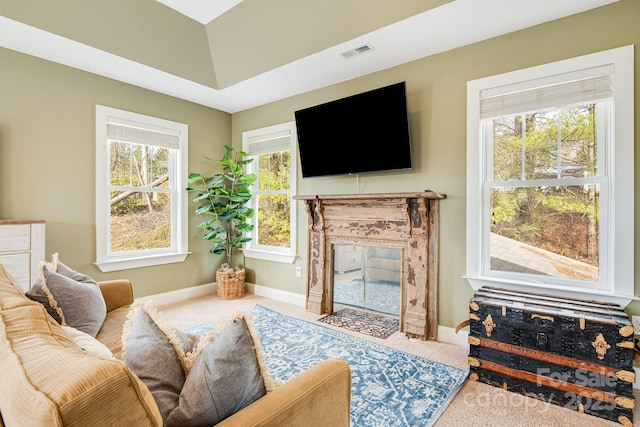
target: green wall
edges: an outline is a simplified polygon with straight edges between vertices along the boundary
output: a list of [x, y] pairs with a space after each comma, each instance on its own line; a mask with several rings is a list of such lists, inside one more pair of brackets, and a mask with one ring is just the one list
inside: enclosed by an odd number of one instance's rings
[[[415, 166], [414, 171], [359, 175], [359, 185], [355, 177], [330, 177], [298, 180], [298, 194], [366, 193], [420, 191], [428, 189], [447, 194], [447, 198], [441, 202], [440, 247], [439, 324], [453, 327], [468, 317], [468, 300], [473, 294], [471, 287], [462, 277], [465, 273], [466, 163], [466, 81], [631, 44], [640, 44], [640, 1], [624, 0], [608, 6], [437, 55], [425, 58], [360, 78], [234, 114], [232, 118], [233, 144], [240, 145], [243, 131], [293, 120], [295, 110], [403, 80], [407, 82], [409, 112]], [[298, 202], [298, 258], [292, 266], [257, 260], [247, 260], [246, 265], [251, 270], [249, 278], [257, 283], [284, 290], [305, 294], [305, 278], [295, 278], [295, 266], [306, 269], [307, 219], [302, 203]], [[636, 86], [640, 75], [640, 55], [636, 55]], [[640, 201], [640, 185], [636, 176], [636, 207]], [[640, 304], [632, 302], [629, 312], [640, 312]], [[639, 111], [636, 111], [636, 136], [640, 130]], [[640, 156], [640, 149], [636, 148], [636, 165]], [[636, 278], [636, 292], [640, 287], [640, 281]], [[638, 231], [636, 231], [636, 250], [638, 250]], [[636, 105], [640, 96], [636, 90]], [[636, 219], [636, 230], [640, 229]]]
[[[640, 44], [640, 0], [624, 0], [605, 7], [409, 63], [363, 77], [231, 115], [212, 109], [4, 49], [0, 52], [0, 218], [34, 218], [47, 220], [46, 253], [60, 252], [61, 261], [99, 280], [126, 277], [134, 281], [136, 296], [144, 296], [211, 282], [220, 260], [208, 253], [208, 248], [195, 224], [199, 221], [190, 209], [190, 256], [182, 263], [102, 274], [93, 264], [95, 260], [94, 139], [95, 103], [189, 124], [189, 170], [205, 171], [208, 165], [201, 155], [219, 156], [222, 152], [222, 144], [241, 145], [241, 133], [245, 131], [293, 120], [295, 110], [400, 81], [407, 81], [415, 169], [410, 172], [361, 175], [358, 182], [352, 177], [298, 179], [298, 194], [404, 192], [428, 189], [448, 194], [441, 204], [440, 252], [440, 324], [453, 327], [466, 318], [472, 290], [462, 276], [465, 271], [466, 123], [466, 81], [629, 44]], [[295, 277], [295, 266], [306, 269], [307, 219], [302, 204], [298, 202], [298, 258], [293, 265], [247, 259], [248, 281], [300, 294], [305, 294], [305, 279]], [[636, 205], [640, 204], [640, 183], [636, 175]], [[640, 303], [632, 303], [628, 312], [640, 313]], [[640, 112], [636, 111], [636, 136], [640, 131]], [[640, 225], [636, 219], [636, 251], [638, 247]], [[640, 57], [636, 56], [636, 77], [640, 76]], [[640, 149], [636, 148], [636, 164], [640, 163]], [[640, 280], [636, 279], [636, 293], [640, 288]], [[636, 105], [640, 96], [636, 90]]]
[[[191, 253], [183, 263], [106, 273], [102, 273], [93, 264], [95, 257], [95, 106], [99, 104], [189, 124], [189, 165], [195, 170], [205, 171], [209, 167], [203, 155], [218, 156], [223, 153], [222, 144], [228, 144], [231, 137], [231, 118], [229, 114], [5, 49], [0, 49], [0, 207], [0, 218], [46, 219], [46, 256], [59, 251], [61, 261], [99, 280], [127, 277], [133, 280], [136, 296], [149, 295], [214, 281], [215, 273], [219, 260], [208, 253], [208, 248], [196, 227], [189, 228]], [[191, 225], [198, 222], [189, 205]]]

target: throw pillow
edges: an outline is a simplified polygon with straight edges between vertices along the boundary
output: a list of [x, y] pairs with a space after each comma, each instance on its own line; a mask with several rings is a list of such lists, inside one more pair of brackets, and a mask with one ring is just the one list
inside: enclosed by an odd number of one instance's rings
[[261, 346], [249, 315], [238, 315], [224, 324], [214, 333], [203, 337], [198, 345], [195, 359], [180, 394], [178, 406], [170, 414], [167, 421], [167, 426], [210, 426], [219, 422], [263, 396], [274, 387], [275, 383], [268, 375]]
[[52, 263], [40, 262], [39, 267], [39, 278], [42, 284], [42, 290], [47, 297], [50, 306], [57, 314], [62, 326], [71, 326], [95, 337], [100, 329], [106, 316], [106, 305], [97, 282], [90, 277], [72, 270], [60, 262], [57, 253], [53, 255]]
[[113, 360], [116, 358], [107, 347], [95, 338], [79, 330], [69, 326], [62, 326], [63, 329], [68, 336], [82, 349], [87, 352], [87, 354], [107, 360]]
[[49, 315], [53, 317], [57, 323], [61, 324], [62, 322], [57, 310], [51, 306], [49, 302], [49, 298], [42, 288], [42, 282], [39, 278], [38, 281], [25, 293], [30, 299], [39, 303], [43, 305], [46, 309]]
[[122, 356], [129, 367], [147, 386], [155, 399], [165, 424], [170, 412], [177, 407], [180, 394], [186, 378], [185, 370], [187, 355], [192, 351], [196, 344], [196, 338], [186, 334], [168, 325], [150, 302], [143, 304], [137, 303], [132, 306], [127, 316], [127, 320], [123, 326], [122, 345]]

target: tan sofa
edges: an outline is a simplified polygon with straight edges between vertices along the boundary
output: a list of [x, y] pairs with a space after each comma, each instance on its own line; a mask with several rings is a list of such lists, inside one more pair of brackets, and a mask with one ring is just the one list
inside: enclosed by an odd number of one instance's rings
[[[42, 305], [27, 298], [0, 263], [0, 426], [162, 426], [162, 419], [151, 393], [141, 380], [119, 359], [107, 360], [87, 354], [67, 336], [62, 327], [48, 314]], [[349, 426], [351, 379], [348, 365], [343, 360], [330, 360], [321, 363], [303, 373], [221, 422], [218, 426], [334, 426]], [[108, 347], [117, 357], [121, 350], [121, 331], [130, 305], [133, 301], [133, 290], [128, 280], [100, 282], [101, 290], [107, 305], [107, 318], [96, 338]]]

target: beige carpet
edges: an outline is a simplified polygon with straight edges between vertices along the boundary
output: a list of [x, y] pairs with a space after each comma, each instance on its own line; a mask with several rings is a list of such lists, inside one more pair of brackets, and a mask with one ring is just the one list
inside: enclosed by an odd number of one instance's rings
[[[468, 427], [507, 426], [512, 427], [547, 426], [570, 427], [592, 427], [621, 426], [619, 424], [543, 402], [480, 383], [468, 380], [451, 404], [440, 417], [436, 423], [437, 427], [463, 426]], [[180, 329], [184, 329], [226, 317], [239, 311], [247, 311], [259, 304], [287, 315], [316, 323], [321, 316], [307, 312], [304, 308], [251, 294], [236, 300], [220, 300], [211, 295], [191, 299], [183, 302], [157, 306], [169, 322]], [[468, 369], [466, 349], [454, 345], [432, 341], [426, 342], [410, 339], [398, 332], [385, 339], [379, 339], [345, 329], [335, 328], [344, 332], [410, 353], [463, 369]], [[634, 426], [640, 426], [640, 416], [637, 406], [634, 415]], [[640, 395], [637, 390], [633, 392], [637, 401]], [[333, 326], [317, 322], [327, 327]]]

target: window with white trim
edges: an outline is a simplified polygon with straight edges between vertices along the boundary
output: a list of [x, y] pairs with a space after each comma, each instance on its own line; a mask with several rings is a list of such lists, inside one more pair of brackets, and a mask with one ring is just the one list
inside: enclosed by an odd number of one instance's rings
[[188, 125], [103, 106], [96, 105], [96, 265], [104, 272], [184, 261], [188, 252], [186, 178], [188, 155]]
[[293, 263], [296, 256], [296, 203], [291, 199], [296, 193], [296, 142], [295, 121], [245, 132], [243, 132], [243, 150], [254, 161], [245, 166], [248, 173], [255, 173], [258, 178], [252, 190], [253, 194], [251, 204], [255, 212], [253, 220], [254, 228], [251, 235], [252, 240], [244, 245], [243, 252], [246, 257], [289, 263]]
[[633, 47], [625, 47], [468, 82], [467, 197], [467, 278], [475, 290], [484, 285], [523, 290], [546, 290], [563, 295], [593, 298], [594, 293], [603, 299], [626, 305], [634, 294], [634, 184]]

